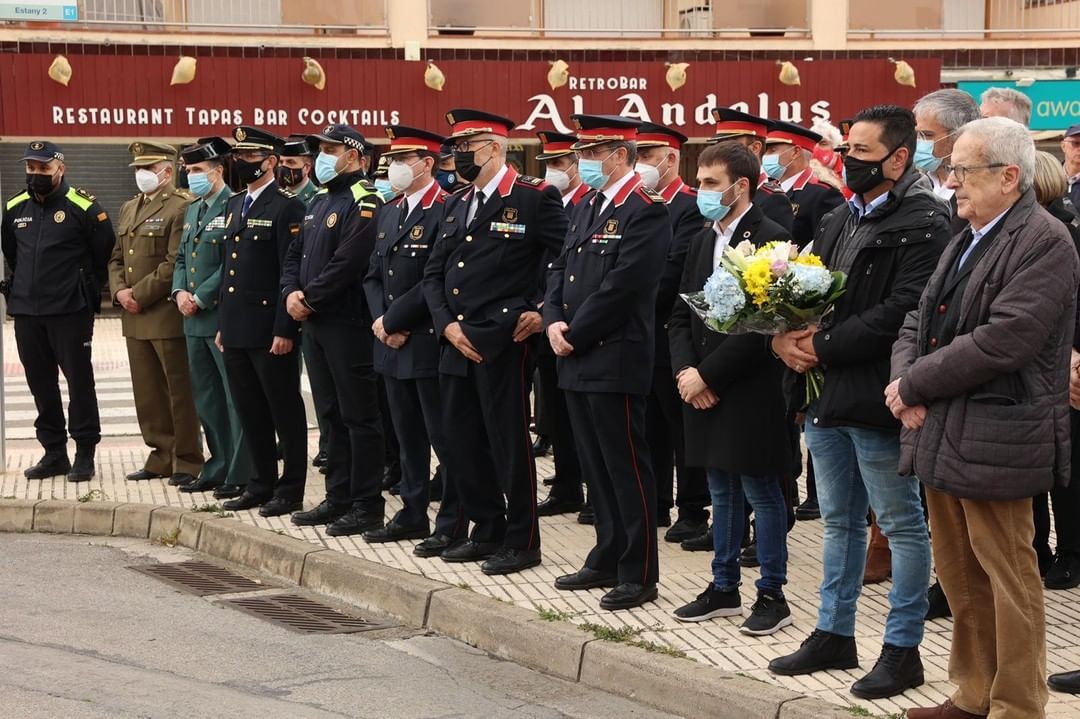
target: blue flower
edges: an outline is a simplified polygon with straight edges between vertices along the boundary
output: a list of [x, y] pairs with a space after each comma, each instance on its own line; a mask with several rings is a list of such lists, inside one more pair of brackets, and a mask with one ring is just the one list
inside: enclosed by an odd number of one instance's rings
[[714, 320], [720, 323], [724, 323], [739, 313], [746, 306], [746, 297], [737, 279], [722, 266], [716, 269], [706, 282], [703, 291], [705, 300], [708, 305], [708, 319]]
[[792, 279], [792, 289], [796, 298], [801, 298], [820, 295], [827, 295], [833, 283], [832, 273], [826, 267], [821, 267], [791, 263], [789, 267], [789, 274]]

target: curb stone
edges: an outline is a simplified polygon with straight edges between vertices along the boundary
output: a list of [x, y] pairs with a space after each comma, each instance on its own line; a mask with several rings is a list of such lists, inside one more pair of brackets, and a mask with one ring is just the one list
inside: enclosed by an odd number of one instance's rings
[[432, 594], [426, 628], [453, 637], [505, 659], [574, 681], [579, 679], [583, 647], [593, 639], [578, 628], [568, 623], [543, 621], [538, 618], [535, 612], [516, 605], [506, 603], [459, 588], [452, 588]]
[[[702, 664], [594, 638], [572, 623], [542, 621], [533, 611], [383, 565], [327, 549], [308, 542], [209, 514], [149, 504], [0, 499], [0, 532], [28, 532], [74, 533], [77, 525], [81, 531], [154, 540], [175, 533], [177, 544], [292, 582], [303, 587], [396, 616], [411, 625], [435, 631], [507, 660], [683, 716], [719, 719], [850, 719], [850, 714], [841, 707], [776, 686], [718, 670]], [[105, 527], [108, 516], [113, 517], [109, 532]]]

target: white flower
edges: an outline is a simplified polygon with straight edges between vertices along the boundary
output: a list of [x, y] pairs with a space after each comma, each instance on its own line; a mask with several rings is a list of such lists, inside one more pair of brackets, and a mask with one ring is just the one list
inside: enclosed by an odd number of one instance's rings
[[753, 255], [756, 249], [752, 243], [747, 240], [744, 240], [738, 244], [735, 249], [744, 256], [748, 257]]

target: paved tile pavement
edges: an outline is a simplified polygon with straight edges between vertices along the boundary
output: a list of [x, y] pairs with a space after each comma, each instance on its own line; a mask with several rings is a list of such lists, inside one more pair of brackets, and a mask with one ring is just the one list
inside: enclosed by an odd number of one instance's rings
[[[873, 702], [859, 701], [847, 692], [851, 683], [871, 668], [880, 648], [890, 583], [869, 587], [860, 599], [858, 636], [861, 670], [825, 672], [805, 677], [773, 677], [764, 668], [771, 658], [795, 650], [814, 626], [821, 557], [822, 522], [799, 522], [789, 537], [789, 584], [786, 590], [796, 624], [771, 637], [756, 638], [740, 635], [736, 618], [683, 626], [672, 619], [669, 612], [697, 595], [709, 580], [711, 554], [682, 552], [677, 546], [660, 542], [661, 588], [659, 601], [640, 609], [617, 613], [598, 611], [599, 590], [569, 594], [556, 591], [551, 584], [556, 576], [579, 568], [593, 541], [592, 527], [578, 525], [571, 514], [542, 520], [544, 564], [512, 577], [486, 577], [474, 566], [419, 559], [411, 555], [411, 543], [370, 545], [361, 539], [327, 537], [320, 529], [295, 527], [285, 518], [265, 519], [250, 511], [239, 513], [239, 519], [254, 525], [284, 532], [310, 542], [452, 584], [467, 585], [471, 590], [530, 608], [551, 608], [570, 615], [570, 621], [639, 628], [641, 638], [681, 649], [692, 659], [810, 694], [841, 705], [856, 705], [885, 717], [911, 706], [938, 704], [952, 691], [946, 673], [952, 622], [945, 620], [929, 623], [922, 649], [928, 684], [897, 698]], [[94, 360], [103, 412], [104, 439], [99, 449], [97, 478], [87, 484], [70, 485], [61, 478], [31, 482], [24, 479], [21, 471], [38, 459], [40, 449], [32, 438], [33, 405], [25, 386], [15, 350], [11, 322], [4, 324], [5, 426], [8, 435], [6, 472], [0, 476], [0, 497], [73, 499], [95, 490], [94, 499], [153, 503], [181, 507], [216, 502], [209, 494], [182, 495], [161, 481], [133, 483], [124, 481], [124, 475], [141, 467], [146, 451], [138, 435], [119, 320], [106, 318], [98, 321], [94, 346]], [[1050, 672], [1080, 668], [1080, 590], [1046, 593]], [[1047, 716], [1065, 719], [1080, 719], [1080, 699], [1052, 693]], [[323, 497], [322, 475], [311, 470], [304, 504], [311, 507]], [[745, 569], [743, 597], [748, 612], [758, 571]], [[538, 476], [545, 477], [554, 471], [549, 457], [538, 460]], [[387, 497], [388, 517], [401, 506], [396, 497]], [[309, 451], [313, 454], [317, 445], [317, 432], [309, 433]]]

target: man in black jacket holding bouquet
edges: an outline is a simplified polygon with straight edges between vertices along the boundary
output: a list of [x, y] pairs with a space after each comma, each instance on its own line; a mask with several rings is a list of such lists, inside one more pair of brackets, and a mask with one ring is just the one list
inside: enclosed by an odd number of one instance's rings
[[862, 110], [852, 125], [844, 171], [854, 198], [824, 216], [813, 241], [814, 252], [833, 270], [847, 273], [848, 285], [827, 324], [774, 337], [771, 348], [792, 370], [800, 375], [817, 366], [825, 373], [822, 394], [806, 408], [805, 440], [815, 464], [819, 503], [825, 526], [819, 614], [816, 628], [798, 651], [770, 662], [769, 670], [782, 675], [802, 675], [826, 669], [852, 669], [859, 665], [854, 637], [856, 604], [861, 590], [867, 539], [866, 516], [870, 507], [891, 547], [893, 585], [881, 657], [871, 672], [856, 682], [850, 691], [860, 698], [877, 699], [895, 695], [924, 682], [918, 647], [922, 640], [930, 565], [930, 546], [916, 478], [898, 476], [900, 425], [879, 400], [889, 379], [891, 351], [906, 313], [914, 309], [950, 235], [948, 209], [912, 164], [916, 140], [914, 116], [908, 109], [885, 105]]
[[[756, 583], [758, 597], [741, 629], [744, 634], [769, 635], [792, 623], [791, 614], [783, 593], [787, 563], [787, 512], [783, 488], [791, 469], [790, 443], [792, 430], [782, 390], [783, 365], [771, 355], [765, 338], [758, 334], [727, 335], [710, 330], [685, 302], [676, 302], [668, 326], [672, 364], [683, 405], [687, 464], [706, 468], [713, 508], [713, 580], [697, 599], [673, 612], [678, 621], [697, 622], [716, 617], [742, 615], [739, 554], [745, 519], [744, 503], [748, 500], [755, 514], [761, 577]], [[727, 249], [745, 243], [758, 247], [772, 241], [791, 242], [793, 237], [752, 203], [761, 166], [750, 150], [733, 142], [708, 147], [698, 159], [698, 206], [711, 224], [692, 241], [678, 291], [689, 294], [703, 289]]]

